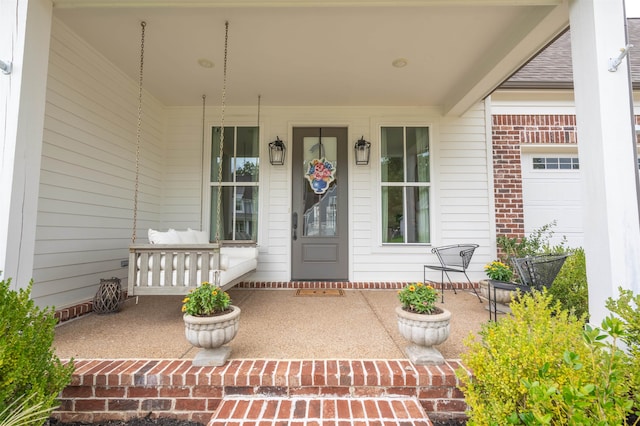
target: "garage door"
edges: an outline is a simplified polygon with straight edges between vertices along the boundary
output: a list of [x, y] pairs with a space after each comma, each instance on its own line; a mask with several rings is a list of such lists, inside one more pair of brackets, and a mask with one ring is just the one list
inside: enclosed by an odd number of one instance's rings
[[565, 235], [570, 247], [583, 247], [583, 220], [581, 210], [582, 202], [579, 163], [577, 154], [567, 153], [537, 153], [523, 153], [521, 157], [522, 164], [524, 214], [524, 226], [527, 234], [555, 220], [557, 225], [552, 228], [554, 232], [553, 244], [558, 244]]

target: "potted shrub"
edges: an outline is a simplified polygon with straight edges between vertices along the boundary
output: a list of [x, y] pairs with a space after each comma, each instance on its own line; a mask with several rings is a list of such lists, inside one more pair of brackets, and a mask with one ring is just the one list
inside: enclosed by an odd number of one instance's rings
[[[513, 279], [513, 271], [509, 265], [499, 260], [496, 260], [484, 266], [485, 273], [490, 280], [509, 282]], [[504, 304], [508, 304], [510, 303], [515, 292], [501, 289], [496, 289], [495, 294], [495, 299], [497, 303]], [[479, 285], [482, 296], [489, 299], [489, 293], [488, 295], [489, 288], [487, 280], [480, 280]], [[491, 298], [493, 300], [493, 294]]]
[[200, 366], [208, 365], [219, 366], [226, 362], [231, 352], [231, 348], [224, 346], [236, 336], [239, 326], [240, 308], [231, 304], [231, 299], [228, 293], [208, 282], [203, 282], [200, 286], [190, 292], [183, 300], [182, 307], [183, 317], [185, 324], [185, 334], [188, 341], [193, 345], [202, 349], [193, 360], [193, 365]]
[[395, 308], [400, 334], [413, 344], [406, 348], [405, 352], [412, 363], [418, 365], [425, 365], [440, 364], [445, 362], [443, 356], [434, 346], [443, 343], [449, 337], [451, 312], [443, 308], [435, 306], [438, 295], [438, 291], [430, 285], [419, 283], [411, 283], [398, 292], [398, 297], [402, 305]]

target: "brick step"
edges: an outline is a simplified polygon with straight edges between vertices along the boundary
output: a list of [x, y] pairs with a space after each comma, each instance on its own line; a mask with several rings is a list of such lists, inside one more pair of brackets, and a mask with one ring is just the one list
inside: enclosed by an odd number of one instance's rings
[[455, 371], [465, 367], [457, 360], [448, 360], [445, 364], [433, 366], [415, 366], [405, 359], [395, 360], [232, 360], [220, 367], [197, 367], [188, 359], [168, 359], [94, 360], [74, 360], [75, 368], [71, 382], [60, 395], [60, 406], [52, 415], [63, 422], [93, 422], [110, 419], [126, 419], [148, 415], [150, 411], [159, 417], [173, 417], [207, 423], [223, 401], [241, 399], [283, 399], [293, 401], [315, 399], [327, 400], [333, 398], [350, 400], [362, 398], [376, 400], [411, 399], [417, 401], [434, 421], [440, 418], [463, 418], [467, 408]]
[[234, 426], [289, 425], [293, 426], [312, 425], [333, 426], [362, 425], [383, 425], [387, 426], [402, 425], [433, 426], [417, 398], [307, 398], [295, 397], [293, 398], [224, 398], [209, 422], [207, 426]]

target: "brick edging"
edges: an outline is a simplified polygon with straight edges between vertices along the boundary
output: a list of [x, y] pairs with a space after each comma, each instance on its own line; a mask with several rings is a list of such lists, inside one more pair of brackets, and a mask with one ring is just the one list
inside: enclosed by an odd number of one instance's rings
[[220, 367], [193, 367], [191, 360], [172, 359], [88, 360], [73, 360], [76, 368], [71, 383], [60, 395], [60, 406], [52, 416], [64, 422], [91, 422], [109, 420], [124, 420], [149, 414], [158, 417], [173, 417], [206, 423], [225, 397], [376, 397], [416, 397], [429, 415], [433, 414], [437, 417], [464, 418], [467, 407], [455, 371], [470, 372], [456, 359], [437, 366], [415, 366], [406, 360], [232, 360]]

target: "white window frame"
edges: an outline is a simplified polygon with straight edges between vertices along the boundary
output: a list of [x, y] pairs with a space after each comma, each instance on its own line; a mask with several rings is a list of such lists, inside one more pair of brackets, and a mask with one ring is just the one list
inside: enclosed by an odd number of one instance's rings
[[[377, 172], [379, 176], [377, 180], [378, 194], [378, 208], [380, 221], [377, 234], [382, 246], [388, 247], [428, 246], [432, 245], [434, 238], [432, 226], [435, 214], [433, 202], [434, 180], [433, 182], [434, 170], [434, 166], [433, 162], [434, 154], [433, 127], [432, 125], [421, 123], [405, 123], [401, 124], [391, 123], [385, 123], [378, 126], [378, 154], [380, 159]], [[425, 242], [385, 242], [384, 239], [382, 226], [384, 219], [382, 187], [400, 187], [406, 190], [406, 188], [425, 187], [429, 189], [428, 201], [429, 205], [428, 221], [427, 228], [429, 235], [429, 241]], [[428, 136], [429, 160], [429, 173], [428, 182], [407, 182], [406, 153], [406, 134], [407, 128], [426, 128]], [[403, 136], [403, 182], [382, 182], [381, 161], [383, 157], [382, 152], [382, 130], [385, 128], [402, 128]], [[403, 192], [403, 211], [406, 216], [407, 202], [406, 192]], [[405, 220], [403, 233], [405, 240], [407, 233], [407, 224]]]
[[[205, 137], [202, 162], [203, 166], [202, 171], [202, 198], [203, 202], [201, 216], [201, 228], [211, 234], [211, 192], [213, 187], [218, 186], [217, 177], [215, 181], [211, 181], [212, 155], [212, 139], [213, 129], [217, 127], [221, 127], [220, 124], [210, 124], [206, 127], [208, 131]], [[256, 241], [252, 240], [232, 240], [242, 242], [254, 242], [258, 243], [260, 239], [260, 234], [264, 228], [263, 220], [260, 211], [263, 207], [265, 202], [261, 184], [265, 167], [268, 162], [263, 156], [261, 140], [262, 136], [262, 126], [255, 123], [235, 123], [225, 125], [225, 128], [234, 128], [234, 150], [233, 155], [236, 159], [237, 151], [237, 129], [240, 127], [258, 127], [258, 145], [259, 165], [258, 180], [255, 182], [227, 182], [223, 187], [227, 186], [231, 187], [242, 186], [254, 186], [258, 189], [257, 226]], [[238, 212], [234, 206], [233, 230], [235, 235], [236, 218], [235, 215]], [[224, 240], [223, 235], [220, 240]]]

